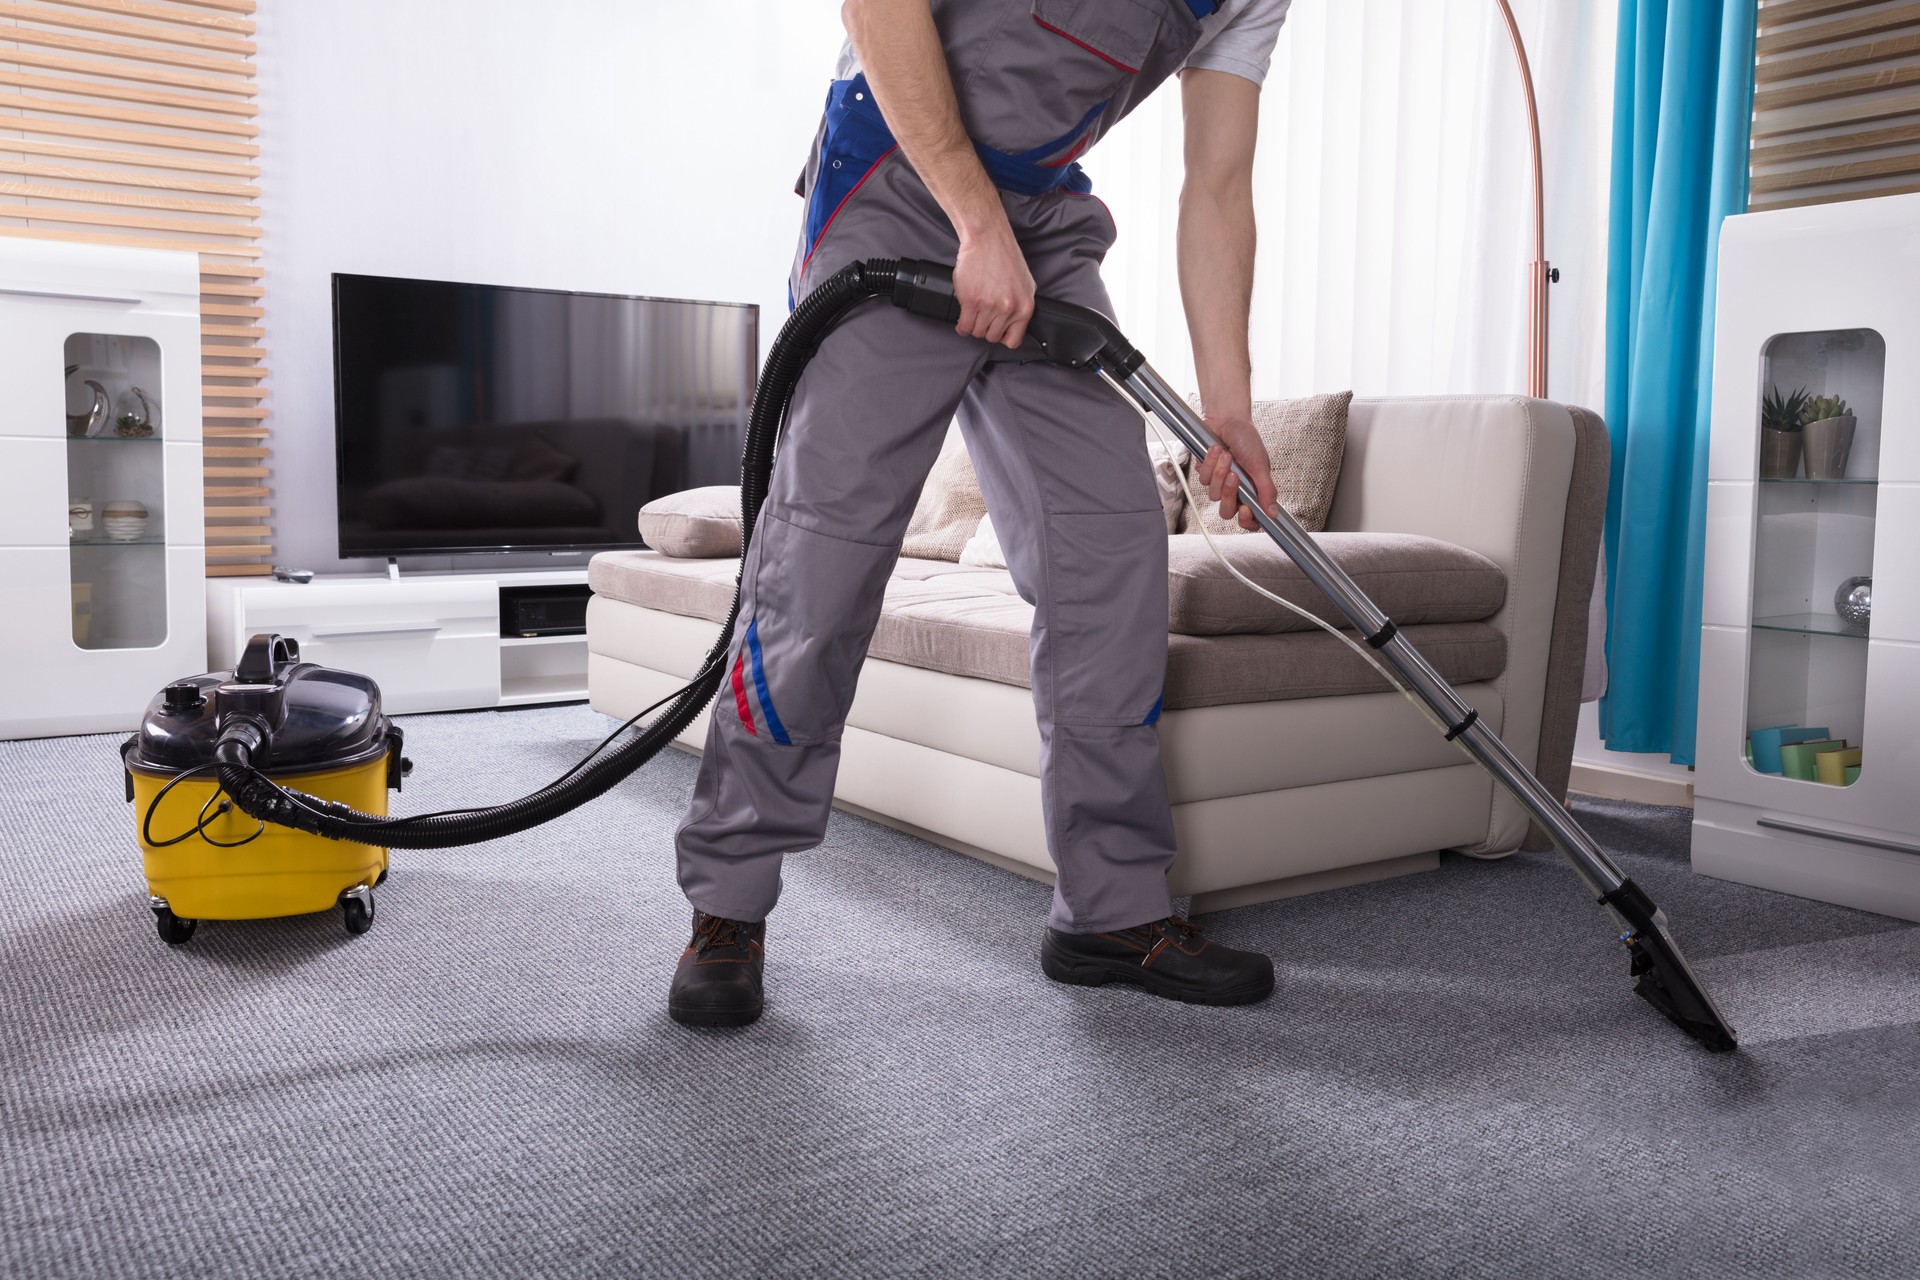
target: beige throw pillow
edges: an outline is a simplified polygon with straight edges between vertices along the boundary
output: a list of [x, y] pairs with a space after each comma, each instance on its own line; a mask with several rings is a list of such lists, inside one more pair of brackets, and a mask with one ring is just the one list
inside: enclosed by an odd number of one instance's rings
[[[1323, 531], [1341, 469], [1352, 391], [1284, 400], [1255, 401], [1252, 420], [1268, 450], [1279, 503], [1309, 532]], [[1201, 511], [1189, 504], [1181, 520], [1180, 533], [1199, 533], [1204, 520], [1206, 530], [1218, 536], [1248, 532], [1235, 523], [1220, 520], [1217, 505], [1208, 502]], [[1196, 480], [1195, 488], [1202, 497], [1206, 491]]]
[[901, 556], [959, 562], [962, 550], [978, 531], [986, 507], [971, 460], [963, 448], [953, 447], [942, 453], [927, 477], [905, 535]]
[[642, 508], [638, 517], [639, 533], [648, 546], [664, 555], [677, 558], [712, 558], [737, 556], [741, 553], [742, 527], [739, 486], [710, 486], [687, 490], [651, 501]]

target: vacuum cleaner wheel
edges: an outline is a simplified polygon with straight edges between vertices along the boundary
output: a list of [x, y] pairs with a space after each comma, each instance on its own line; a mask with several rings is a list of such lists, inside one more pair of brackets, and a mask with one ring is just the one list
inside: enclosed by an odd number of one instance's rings
[[374, 900], [371, 892], [365, 885], [357, 885], [343, 892], [340, 899], [346, 931], [356, 936], [365, 933], [372, 925], [375, 913]]
[[161, 907], [154, 910], [158, 934], [170, 946], [179, 946], [189, 941], [194, 934], [197, 921], [176, 916], [169, 908]]

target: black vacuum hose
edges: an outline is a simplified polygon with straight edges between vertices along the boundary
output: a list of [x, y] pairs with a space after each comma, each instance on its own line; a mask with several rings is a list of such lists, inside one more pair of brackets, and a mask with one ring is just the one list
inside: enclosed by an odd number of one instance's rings
[[[414, 818], [380, 816], [279, 786], [251, 765], [261, 743], [244, 721], [221, 739], [219, 782], [238, 808], [254, 818], [322, 836], [396, 848], [440, 848], [501, 838], [535, 827], [600, 796], [639, 769], [690, 725], [719, 689], [740, 606], [739, 580], [721, 633], [697, 675], [657, 718], [642, 728], [637, 737], [546, 788], [497, 806]], [[770, 482], [775, 453], [797, 381], [825, 334], [853, 307], [872, 297], [896, 294], [896, 282], [916, 290], [928, 282], [918, 263], [903, 280], [898, 259], [872, 259], [851, 263], [812, 291], [788, 317], [769, 352], [752, 405], [741, 467], [742, 568]], [[895, 301], [918, 312], [927, 309], [902, 296]]]

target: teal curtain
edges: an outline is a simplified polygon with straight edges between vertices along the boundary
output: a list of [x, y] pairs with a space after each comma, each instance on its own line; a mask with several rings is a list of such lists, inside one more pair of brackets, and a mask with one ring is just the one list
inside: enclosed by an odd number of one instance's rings
[[1619, 0], [1611, 186], [1606, 414], [1614, 447], [1606, 529], [1609, 680], [1600, 708], [1601, 737], [1612, 750], [1667, 753], [1680, 764], [1693, 762], [1698, 679], [1706, 475], [1718, 237], [1723, 217], [1745, 208], [1757, 0]]

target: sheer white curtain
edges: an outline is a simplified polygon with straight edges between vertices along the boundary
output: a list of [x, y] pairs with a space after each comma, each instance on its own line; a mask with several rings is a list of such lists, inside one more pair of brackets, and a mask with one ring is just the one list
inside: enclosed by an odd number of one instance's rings
[[[1506, 33], [1493, 0], [1295, 0], [1264, 92], [1255, 183], [1261, 238], [1252, 328], [1256, 396], [1278, 396], [1353, 388], [1363, 396], [1524, 390], [1528, 261], [1531, 257], [1530, 178], [1523, 100]], [[1540, 97], [1547, 171], [1548, 257], [1564, 274], [1552, 293], [1551, 394], [1558, 400], [1598, 407], [1603, 402], [1605, 274], [1615, 0], [1514, 0]], [[1123, 327], [1170, 380], [1191, 386], [1191, 363], [1175, 274], [1174, 218], [1181, 175], [1181, 120], [1178, 88], [1170, 85], [1106, 139], [1087, 162], [1097, 190], [1112, 208], [1121, 232], [1106, 273]]]

